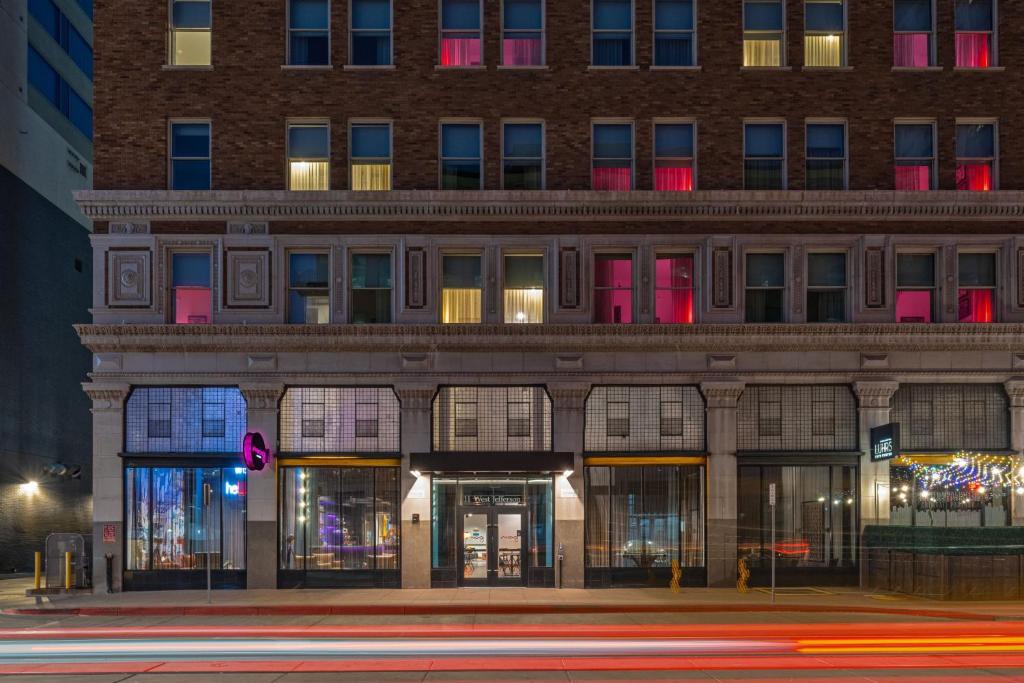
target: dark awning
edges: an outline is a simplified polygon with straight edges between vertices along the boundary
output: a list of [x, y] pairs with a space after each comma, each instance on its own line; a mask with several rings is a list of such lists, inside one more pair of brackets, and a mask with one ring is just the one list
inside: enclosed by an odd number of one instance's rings
[[461, 452], [415, 453], [410, 454], [410, 469], [422, 472], [562, 472], [573, 469], [574, 457], [572, 453], [556, 452]]

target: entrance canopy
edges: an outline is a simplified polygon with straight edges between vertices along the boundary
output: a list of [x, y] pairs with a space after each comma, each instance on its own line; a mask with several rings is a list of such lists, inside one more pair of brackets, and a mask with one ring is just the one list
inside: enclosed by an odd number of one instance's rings
[[573, 470], [573, 453], [564, 452], [462, 452], [416, 453], [410, 454], [410, 469], [422, 472], [564, 472]]

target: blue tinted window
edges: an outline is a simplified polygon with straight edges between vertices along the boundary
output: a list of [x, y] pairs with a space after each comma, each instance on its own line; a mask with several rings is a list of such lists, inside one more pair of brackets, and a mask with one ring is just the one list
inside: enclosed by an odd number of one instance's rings
[[595, 158], [614, 158], [623, 159], [632, 157], [632, 127], [628, 124], [599, 124], [594, 126], [594, 147], [593, 154]]
[[443, 0], [442, 7], [442, 28], [446, 30], [476, 30], [480, 28], [480, 0]]
[[290, 27], [294, 29], [326, 29], [328, 25], [328, 0], [291, 0], [289, 13]]
[[932, 19], [931, 14], [932, 0], [895, 0], [894, 9], [894, 27], [896, 31], [923, 32], [930, 32], [932, 28]]
[[506, 124], [504, 128], [504, 156], [511, 158], [540, 158], [542, 154], [542, 126], [538, 124]]
[[33, 47], [28, 46], [28, 82], [55, 107], [60, 109], [60, 79], [57, 73]]
[[782, 31], [782, 2], [753, 2], [747, 1], [744, 6], [744, 27], [748, 30], [763, 30]]
[[210, 287], [210, 258], [208, 254], [202, 253], [173, 253], [172, 268], [173, 287], [187, 286]]
[[656, 30], [693, 30], [693, 0], [657, 0], [655, 7]]
[[630, 30], [632, 25], [632, 10], [630, 0], [594, 0], [593, 6], [594, 18], [594, 29], [617, 30]]
[[203, 0], [176, 0], [173, 5], [172, 12], [172, 19], [174, 28], [193, 28], [197, 29], [210, 28], [211, 22], [210, 2]]
[[386, 124], [357, 124], [352, 127], [351, 134], [352, 154], [353, 158], [390, 158], [390, 127]]
[[840, 124], [815, 124], [807, 126], [807, 156], [817, 158], [844, 158], [845, 136], [844, 126]]
[[693, 157], [693, 124], [656, 124], [655, 129], [655, 156], [660, 158], [665, 157], [677, 157], [688, 158]]
[[182, 157], [208, 157], [210, 149], [210, 128], [208, 123], [174, 123], [172, 127], [172, 156], [177, 158]]
[[87, 138], [92, 139], [93, 135], [93, 128], [92, 123], [93, 113], [90, 107], [74, 90], [68, 87], [68, 117], [71, 121]]
[[353, 13], [352, 22], [352, 29], [390, 29], [390, 0], [353, 0], [352, 9]]
[[810, 31], [834, 32], [838, 33], [843, 31], [844, 23], [844, 13], [842, 1], [829, 0], [824, 2], [807, 2], [806, 7], [806, 28]]
[[289, 257], [289, 282], [292, 287], [329, 287], [328, 255], [323, 253], [291, 253]]
[[895, 157], [900, 158], [929, 158], [933, 156], [933, 128], [931, 124], [902, 124], [895, 127]]
[[747, 266], [746, 281], [748, 287], [783, 287], [785, 282], [784, 271], [784, 256], [780, 254], [764, 253], [766, 254], [747, 254]]
[[294, 159], [328, 158], [330, 146], [329, 137], [329, 128], [325, 125], [295, 125], [289, 127], [289, 156]]
[[541, 0], [504, 0], [504, 28], [510, 30], [540, 30], [543, 21], [542, 14], [543, 13]]
[[55, 41], [60, 42], [60, 12], [52, 0], [29, 0], [28, 5], [29, 13], [44, 29]]
[[92, 0], [77, 0], [77, 3], [86, 15], [91, 19], [93, 18], [93, 4]]
[[983, 158], [994, 157], [994, 126], [990, 124], [961, 124], [956, 126], [956, 149], [957, 157], [964, 158]]
[[388, 288], [392, 287], [390, 254], [353, 254], [352, 259], [352, 287], [357, 289], [374, 288]]
[[965, 31], [991, 31], [993, 27], [992, 0], [956, 0], [955, 25], [956, 30]]
[[442, 128], [442, 156], [448, 158], [480, 158], [480, 126], [476, 124], [444, 124]]
[[92, 80], [93, 75], [93, 53], [92, 49], [78, 31], [69, 26], [67, 51], [69, 55], [78, 67]]
[[745, 129], [745, 157], [783, 157], [783, 141], [784, 137], [782, 124], [746, 124]]

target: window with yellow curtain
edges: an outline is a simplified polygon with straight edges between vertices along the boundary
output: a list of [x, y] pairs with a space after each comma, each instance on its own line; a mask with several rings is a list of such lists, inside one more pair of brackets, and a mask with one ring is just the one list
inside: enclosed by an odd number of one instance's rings
[[391, 124], [386, 122], [378, 123], [353, 123], [351, 127], [351, 189], [357, 191], [388, 191], [392, 189], [391, 166]]
[[808, 0], [805, 5], [805, 67], [838, 67], [845, 66], [845, 13], [843, 0]]
[[327, 123], [295, 123], [288, 126], [288, 157], [289, 189], [296, 191], [329, 190], [329, 127]]
[[544, 258], [539, 255], [506, 255], [504, 259], [504, 323], [544, 323]]
[[169, 64], [176, 66], [209, 66], [211, 62], [211, 9], [209, 0], [172, 0], [171, 7]]
[[783, 65], [783, 43], [784, 31], [783, 8], [781, 0], [744, 0], [743, 66], [748, 67], [778, 67]]
[[444, 255], [442, 259], [442, 278], [441, 321], [445, 324], [472, 324], [481, 322], [482, 308], [482, 282], [481, 261], [479, 255]]

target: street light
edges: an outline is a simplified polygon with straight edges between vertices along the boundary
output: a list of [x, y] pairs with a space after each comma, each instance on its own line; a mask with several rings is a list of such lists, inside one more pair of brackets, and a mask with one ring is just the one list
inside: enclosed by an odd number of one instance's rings
[[24, 496], [31, 497], [35, 495], [38, 491], [39, 485], [37, 481], [32, 480], [19, 485], [19, 493]]

